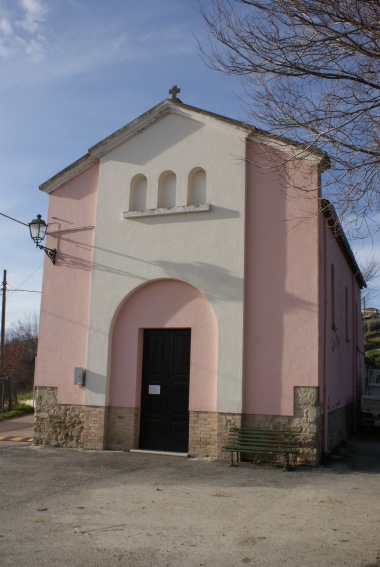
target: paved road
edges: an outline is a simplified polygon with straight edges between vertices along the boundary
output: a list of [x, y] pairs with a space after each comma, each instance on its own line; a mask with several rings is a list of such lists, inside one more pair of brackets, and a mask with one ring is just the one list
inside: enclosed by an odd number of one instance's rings
[[1, 438], [30, 438], [33, 436], [34, 422], [34, 414], [28, 414], [28, 415], [0, 421], [0, 447], [4, 446], [5, 443], [9, 443], [9, 441], [2, 441]]
[[25, 434], [25, 436], [29, 436], [33, 434], [34, 422], [34, 414], [28, 414], [23, 416], [14, 418], [8, 420], [4, 420], [0, 421], [0, 435], [11, 434]]

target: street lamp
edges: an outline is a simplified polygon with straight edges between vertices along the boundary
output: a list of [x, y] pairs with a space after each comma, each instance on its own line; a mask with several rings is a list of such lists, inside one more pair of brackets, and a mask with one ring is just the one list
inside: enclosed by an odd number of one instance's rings
[[36, 219], [32, 220], [29, 224], [30, 235], [32, 239], [35, 243], [37, 247], [44, 251], [55, 265], [55, 261], [57, 250], [55, 249], [51, 249], [41, 245], [41, 243], [45, 237], [46, 231], [48, 227], [46, 223], [42, 218], [40, 214], [38, 214]]

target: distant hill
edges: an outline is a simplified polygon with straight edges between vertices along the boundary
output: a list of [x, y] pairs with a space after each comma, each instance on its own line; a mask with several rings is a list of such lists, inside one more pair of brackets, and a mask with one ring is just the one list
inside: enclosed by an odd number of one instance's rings
[[364, 327], [364, 348], [367, 356], [373, 360], [378, 364], [380, 363], [380, 314], [376, 314], [369, 317], [365, 317], [363, 321]]
[[380, 348], [380, 313], [378, 316], [377, 314], [374, 316], [365, 318], [363, 322], [364, 323], [365, 345], [364, 345], [366, 350], [376, 348]]

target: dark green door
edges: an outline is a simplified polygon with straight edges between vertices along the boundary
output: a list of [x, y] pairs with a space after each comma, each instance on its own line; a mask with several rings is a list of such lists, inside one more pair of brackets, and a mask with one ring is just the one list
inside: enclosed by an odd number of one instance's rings
[[182, 452], [188, 452], [189, 418], [189, 384], [190, 362], [190, 345], [191, 333], [190, 329], [150, 329], [144, 331], [141, 412], [139, 447], [143, 449]]

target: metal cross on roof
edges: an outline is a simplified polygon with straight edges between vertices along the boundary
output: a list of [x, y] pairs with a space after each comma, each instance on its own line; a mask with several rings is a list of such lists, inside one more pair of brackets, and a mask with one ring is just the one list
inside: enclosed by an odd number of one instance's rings
[[178, 95], [181, 91], [180, 88], [177, 87], [177, 85], [175, 85], [169, 90], [169, 94], [173, 95], [172, 96], [172, 99], [173, 101], [178, 100], [177, 97], [177, 93]]

